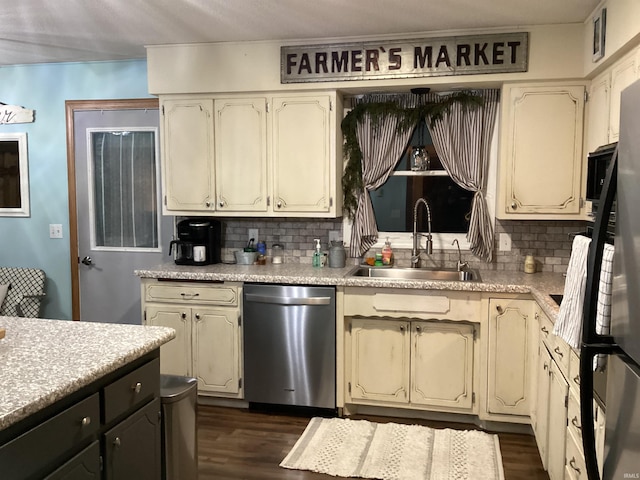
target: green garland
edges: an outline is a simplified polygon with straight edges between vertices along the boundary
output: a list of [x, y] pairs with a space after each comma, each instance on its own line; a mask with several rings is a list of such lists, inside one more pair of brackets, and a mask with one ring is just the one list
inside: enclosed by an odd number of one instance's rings
[[351, 219], [356, 213], [358, 195], [363, 191], [362, 168], [362, 154], [357, 139], [356, 131], [358, 123], [368, 114], [371, 118], [374, 128], [383, 117], [396, 116], [399, 120], [397, 128], [399, 134], [415, 127], [421, 119], [430, 121], [432, 125], [444, 115], [453, 104], [460, 104], [464, 107], [477, 107], [483, 105], [483, 98], [468, 92], [458, 92], [444, 97], [438, 101], [425, 103], [415, 107], [404, 108], [394, 101], [371, 103], [361, 103], [355, 106], [344, 118], [341, 123], [344, 140], [344, 155], [346, 159], [346, 163], [342, 179], [343, 194], [344, 196], [343, 209]]

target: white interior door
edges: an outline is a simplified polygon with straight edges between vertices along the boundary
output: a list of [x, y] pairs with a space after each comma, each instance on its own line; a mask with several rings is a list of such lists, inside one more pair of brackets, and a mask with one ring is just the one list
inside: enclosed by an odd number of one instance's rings
[[148, 268], [165, 261], [172, 232], [172, 217], [162, 217], [159, 187], [159, 116], [158, 109], [78, 111], [74, 113], [77, 215], [78, 233], [80, 319], [89, 321], [141, 324], [140, 283], [133, 270]]

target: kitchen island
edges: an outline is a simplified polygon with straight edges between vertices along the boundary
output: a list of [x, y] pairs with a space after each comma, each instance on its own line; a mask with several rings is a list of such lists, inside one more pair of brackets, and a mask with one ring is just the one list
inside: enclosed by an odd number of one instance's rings
[[[10, 478], [53, 477], [63, 476], [78, 464], [99, 466], [101, 451], [106, 452], [105, 467], [115, 474], [113, 478], [124, 478], [117, 475], [121, 453], [110, 455], [110, 442], [124, 453], [130, 444], [148, 460], [147, 452], [160, 469], [159, 440], [159, 348], [176, 334], [171, 328], [25, 318], [0, 317], [0, 328], [6, 329], [6, 337], [0, 341], [0, 364], [2, 368], [0, 379], [0, 470]], [[155, 414], [150, 445], [132, 443], [127, 435], [136, 429], [129, 426], [142, 424], [140, 417], [152, 418]]]

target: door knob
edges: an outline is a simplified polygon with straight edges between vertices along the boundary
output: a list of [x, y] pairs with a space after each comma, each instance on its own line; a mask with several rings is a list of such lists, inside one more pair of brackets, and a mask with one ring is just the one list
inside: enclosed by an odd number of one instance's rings
[[92, 260], [93, 259], [89, 256], [85, 256], [81, 261], [81, 263], [88, 266], [93, 265]]

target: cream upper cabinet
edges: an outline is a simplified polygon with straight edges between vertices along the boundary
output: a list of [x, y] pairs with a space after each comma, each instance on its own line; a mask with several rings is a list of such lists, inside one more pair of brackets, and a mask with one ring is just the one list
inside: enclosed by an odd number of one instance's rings
[[529, 416], [532, 390], [530, 385], [532, 370], [531, 364], [534, 360], [533, 351], [537, 347], [532, 340], [535, 320], [534, 313], [536, 303], [530, 300], [505, 299], [489, 299], [489, 332], [488, 355], [489, 359], [488, 382], [488, 396], [487, 407], [490, 414], [507, 414]]
[[267, 188], [268, 176], [267, 153], [267, 121], [266, 100], [263, 96], [256, 98], [224, 98], [214, 100], [215, 118], [215, 181], [217, 196], [217, 208], [221, 213], [246, 212], [267, 212]]
[[584, 86], [579, 84], [505, 84], [503, 88], [502, 104], [501, 149], [499, 167], [499, 188], [496, 214], [497, 218], [522, 219], [565, 219], [580, 218], [582, 206], [583, 176], [582, 142], [583, 136]]
[[213, 100], [209, 98], [188, 97], [182, 98], [161, 99], [161, 133], [163, 145], [162, 156], [163, 213], [174, 215], [181, 214], [188, 215], [200, 212], [212, 212], [215, 208], [213, 148]]
[[335, 211], [336, 203], [340, 203], [337, 187], [338, 183], [337, 178], [342, 172], [337, 172], [335, 132], [339, 129], [336, 116], [336, 99], [334, 95], [297, 95], [295, 96], [274, 96], [272, 102], [272, 137], [273, 208], [275, 213], [285, 215], [302, 215], [310, 213], [328, 215]]
[[226, 216], [338, 217], [342, 215], [342, 142], [339, 125], [343, 113], [341, 100], [335, 91], [250, 96], [170, 97], [163, 99], [163, 179], [165, 203], [164, 214]]
[[640, 48], [637, 48], [627, 54], [593, 79], [589, 88], [589, 93], [587, 105], [587, 129], [585, 145], [588, 153], [595, 151], [600, 146], [618, 141], [621, 91], [640, 77]]

